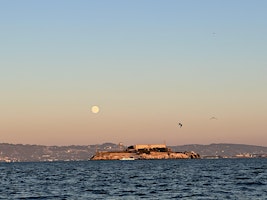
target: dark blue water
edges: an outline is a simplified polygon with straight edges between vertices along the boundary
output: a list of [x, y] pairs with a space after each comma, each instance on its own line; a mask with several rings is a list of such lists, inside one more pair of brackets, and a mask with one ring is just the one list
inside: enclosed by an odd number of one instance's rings
[[96, 161], [74, 162], [54, 162], [32, 163], [0, 163], [0, 199], [108, 199], [243, 199], [267, 199], [267, 159], [218, 159], [216, 160], [146, 160], [124, 161]]

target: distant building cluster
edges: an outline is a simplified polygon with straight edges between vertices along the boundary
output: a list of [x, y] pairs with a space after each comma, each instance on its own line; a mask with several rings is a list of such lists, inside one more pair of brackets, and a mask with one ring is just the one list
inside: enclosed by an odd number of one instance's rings
[[148, 151], [159, 152], [167, 152], [171, 150], [164, 144], [145, 144], [141, 145], [143, 144], [137, 144], [139, 145], [134, 145], [130, 146], [125, 150], [128, 152], [144, 152]]

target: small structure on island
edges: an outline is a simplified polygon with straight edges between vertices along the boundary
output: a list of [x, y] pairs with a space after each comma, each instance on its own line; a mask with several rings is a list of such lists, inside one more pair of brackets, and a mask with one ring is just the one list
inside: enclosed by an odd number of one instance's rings
[[136, 160], [155, 159], [191, 159], [200, 158], [200, 155], [194, 152], [174, 152], [164, 144], [138, 144], [127, 147], [125, 151], [124, 149], [123, 151], [98, 152], [90, 159], [93, 160]]

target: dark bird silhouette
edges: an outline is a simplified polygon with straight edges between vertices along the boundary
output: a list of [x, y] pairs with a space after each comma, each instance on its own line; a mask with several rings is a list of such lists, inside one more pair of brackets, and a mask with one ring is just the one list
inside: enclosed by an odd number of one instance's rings
[[181, 125], [183, 124], [179, 123], [180, 128], [183, 126]]
[[215, 117], [211, 117], [210, 120], [217, 120], [217, 118]]

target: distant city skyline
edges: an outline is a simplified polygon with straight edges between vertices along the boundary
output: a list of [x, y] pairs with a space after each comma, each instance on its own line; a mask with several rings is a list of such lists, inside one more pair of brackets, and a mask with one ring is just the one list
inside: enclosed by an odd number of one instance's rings
[[54, 1], [0, 1], [0, 89], [1, 93], [0, 104], [0, 142], [12, 143], [54, 145], [73, 145], [101, 144], [105, 142], [122, 143], [126, 145], [137, 144], [164, 144], [170, 145], [224, 143], [234, 143], [267, 146], [267, 94], [266, 90], [267, 80], [267, 22], [266, 1], [179, 1], [162, 1], [158, 0], [138, 1]]

